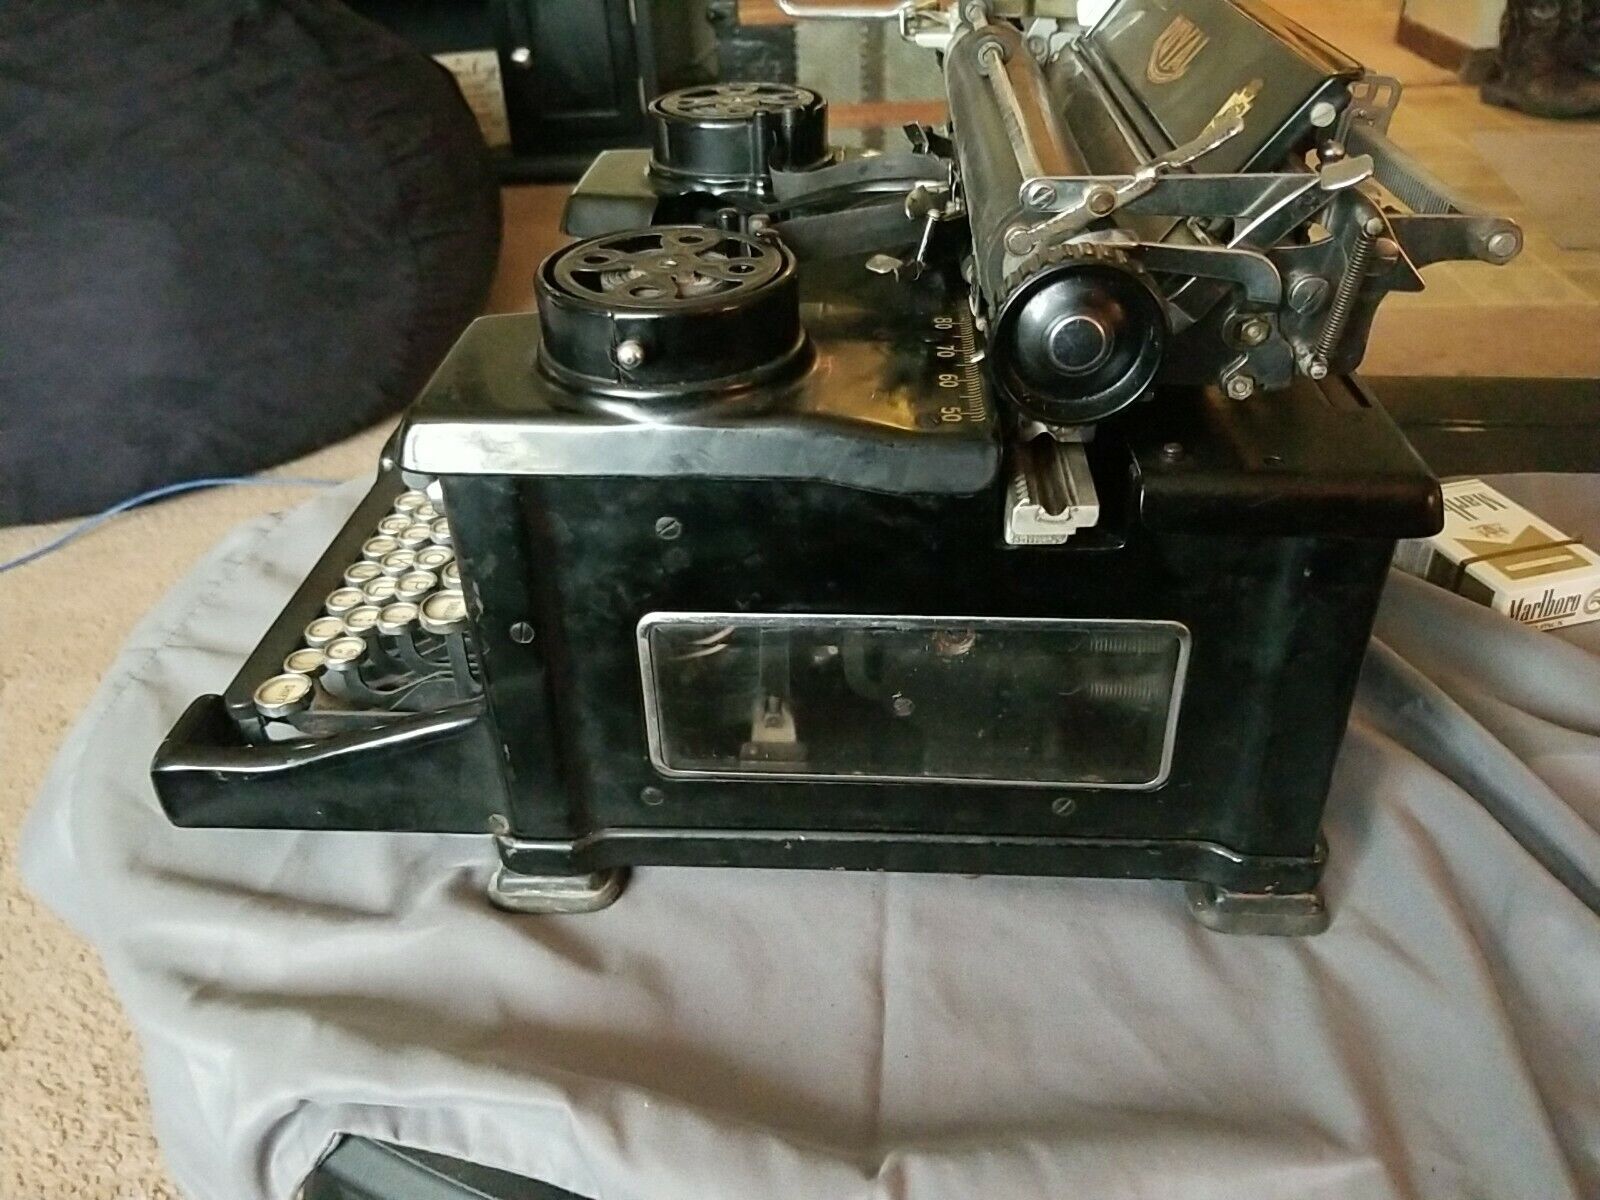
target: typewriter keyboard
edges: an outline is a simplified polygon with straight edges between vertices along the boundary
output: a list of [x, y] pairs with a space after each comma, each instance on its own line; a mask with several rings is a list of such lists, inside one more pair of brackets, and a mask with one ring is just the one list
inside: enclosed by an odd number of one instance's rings
[[478, 694], [478, 666], [469, 639], [466, 601], [448, 521], [428, 492], [412, 489], [400, 493], [360, 547], [360, 558], [343, 566], [339, 585], [327, 593], [320, 614], [306, 624], [295, 646], [282, 661], [280, 672], [261, 681], [253, 691], [253, 705], [272, 735], [325, 734], [381, 722], [385, 715], [434, 710]]

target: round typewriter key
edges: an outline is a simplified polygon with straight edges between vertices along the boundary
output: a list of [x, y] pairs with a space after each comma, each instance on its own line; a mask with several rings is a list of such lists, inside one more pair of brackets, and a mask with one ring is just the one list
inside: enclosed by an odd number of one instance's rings
[[414, 551], [429, 544], [432, 539], [432, 533], [428, 524], [418, 523], [410, 526], [402, 534], [397, 535], [397, 539], [403, 547], [410, 549]]
[[380, 576], [363, 585], [362, 591], [364, 598], [364, 603], [376, 604], [380, 606], [395, 598], [396, 588], [396, 580], [388, 576]]
[[429, 498], [425, 492], [418, 490], [409, 490], [400, 494], [396, 499], [393, 506], [396, 513], [405, 514], [410, 514], [429, 502]]
[[313, 676], [320, 672], [325, 664], [325, 657], [321, 649], [312, 647], [298, 649], [289, 654], [283, 662], [284, 672]]
[[358, 636], [371, 630], [376, 627], [381, 609], [375, 604], [364, 604], [345, 613], [343, 617], [344, 626], [347, 633]]
[[361, 588], [353, 587], [342, 587], [330, 593], [325, 599], [325, 610], [328, 615], [338, 617], [363, 603], [365, 599]]
[[418, 619], [419, 611], [417, 605], [409, 602], [397, 602], [385, 606], [381, 611], [377, 626], [378, 633], [391, 636], [401, 634]]
[[366, 653], [366, 643], [362, 638], [351, 635], [344, 635], [327, 644], [323, 649], [328, 670], [340, 671], [352, 669], [358, 665]]
[[411, 514], [418, 523], [429, 524], [440, 518], [442, 514], [438, 507], [430, 501], [417, 509]]
[[379, 561], [386, 555], [400, 548], [400, 542], [393, 537], [385, 535], [379, 535], [368, 540], [362, 547], [362, 554], [365, 559], [373, 561]]
[[466, 620], [466, 605], [462, 592], [452, 590], [439, 592], [427, 597], [420, 606], [419, 618], [423, 628], [430, 633], [441, 635], [457, 632], [464, 628]]
[[459, 563], [454, 560], [442, 568], [440, 574], [441, 582], [445, 588], [453, 590], [461, 590], [462, 584]]
[[397, 581], [396, 599], [403, 601], [419, 602], [438, 586], [438, 578], [432, 571], [418, 570], [409, 573]]
[[381, 570], [377, 564], [367, 560], [363, 560], [348, 567], [344, 574], [344, 582], [347, 586], [358, 587], [381, 574]]
[[384, 557], [379, 564], [382, 574], [394, 578], [398, 578], [414, 569], [415, 550], [401, 548], [394, 551]]
[[442, 517], [431, 523], [430, 530], [433, 541], [437, 544], [447, 546], [454, 544], [448, 520]]
[[407, 514], [391, 514], [380, 521], [377, 526], [378, 534], [383, 535], [394, 536], [408, 528], [413, 522]]
[[437, 572], [453, 561], [455, 553], [447, 546], [433, 545], [417, 551], [414, 558], [415, 568]]
[[297, 673], [286, 673], [272, 677], [257, 687], [253, 694], [254, 705], [261, 716], [270, 719], [284, 718], [309, 707], [314, 690], [312, 682], [306, 675]]
[[459, 592], [435, 592], [422, 603], [417, 617], [429, 634], [453, 634], [467, 625], [467, 598]]
[[309, 623], [304, 632], [304, 639], [309, 647], [316, 648], [322, 647], [344, 634], [343, 620], [332, 616], [322, 616]]

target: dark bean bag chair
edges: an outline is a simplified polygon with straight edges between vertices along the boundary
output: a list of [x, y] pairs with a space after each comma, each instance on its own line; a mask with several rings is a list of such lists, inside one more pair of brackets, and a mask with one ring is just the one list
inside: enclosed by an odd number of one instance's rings
[[143, 489], [192, 478], [253, 472], [366, 428], [408, 402], [486, 297], [499, 249], [499, 201], [487, 150], [451, 78], [419, 51], [331, 0], [0, 0], [0, 498], [0, 525], [90, 513]]

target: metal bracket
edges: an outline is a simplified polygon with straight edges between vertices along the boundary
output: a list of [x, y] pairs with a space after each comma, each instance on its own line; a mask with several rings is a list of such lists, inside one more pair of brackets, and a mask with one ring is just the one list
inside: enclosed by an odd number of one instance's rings
[[1344, 111], [1338, 137], [1343, 141], [1354, 126], [1364, 125], [1386, 134], [1403, 90], [1402, 83], [1395, 77], [1370, 73], [1349, 84], [1350, 100]]
[[1391, 215], [1393, 235], [1416, 267], [1437, 261], [1478, 259], [1499, 266], [1516, 257], [1524, 245], [1521, 229], [1514, 221], [1485, 212], [1460, 195], [1375, 126], [1353, 125], [1347, 137], [1347, 150], [1372, 157], [1375, 180], [1410, 209], [1411, 213]]
[[1097, 525], [1101, 509], [1083, 443], [1079, 441], [1063, 442], [1045, 434], [1017, 447], [1008, 486], [1003, 536], [1007, 545], [1055, 545], [1065, 543], [1079, 530]]
[[828, 166], [799, 171], [775, 169], [771, 172], [774, 200], [786, 207], [843, 199], [874, 193], [903, 192], [918, 183], [943, 184], [949, 176], [949, 161], [927, 151], [919, 152], [900, 152], [848, 158]]
[[1245, 248], [1167, 243], [1139, 243], [1133, 248], [1146, 270], [1225, 281], [1239, 285], [1244, 293], [1245, 306], [1265, 310], [1277, 309], [1283, 296], [1282, 278], [1275, 264], [1265, 254]]
[[867, 269], [878, 274], [893, 274], [902, 280], [919, 278], [926, 268], [934, 231], [940, 223], [953, 220], [965, 214], [965, 207], [955, 193], [953, 185], [919, 183], [905, 196], [904, 211], [908, 222], [921, 221], [921, 232], [914, 252], [908, 260], [879, 252], [867, 259]]
[[803, 0], [777, 0], [778, 7], [787, 16], [797, 19], [840, 20], [893, 20], [898, 18], [903, 11], [913, 7], [910, 0], [892, 0], [888, 3], [878, 4], [855, 4], [839, 5], [827, 3], [810, 3]]
[[1230, 246], [1247, 245], [1267, 249], [1277, 245], [1282, 239], [1322, 209], [1340, 193], [1359, 186], [1374, 175], [1374, 161], [1366, 155], [1356, 155], [1324, 166], [1298, 189], [1275, 201], [1266, 198], [1258, 205], [1235, 210], [1243, 214], [1229, 242]]
[[[1034, 225], [1018, 227], [1007, 239], [1007, 249], [1016, 254], [1027, 254], [1046, 241], [1067, 238], [1153, 189], [1162, 178], [1206, 155], [1239, 134], [1245, 128], [1239, 114], [1228, 112], [1217, 115], [1194, 139], [1146, 163], [1130, 175], [1096, 177], [1080, 181], [1031, 173], [1019, 186], [1019, 202], [1024, 208], [1039, 211], [1054, 211], [1054, 215]], [[1058, 183], [1085, 182], [1083, 190], [1063, 196]]]

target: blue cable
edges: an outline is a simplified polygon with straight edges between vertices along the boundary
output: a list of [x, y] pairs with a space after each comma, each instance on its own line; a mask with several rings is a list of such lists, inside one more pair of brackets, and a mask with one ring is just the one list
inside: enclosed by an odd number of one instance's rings
[[184, 492], [222, 486], [284, 486], [327, 487], [335, 485], [342, 481], [328, 479], [268, 476], [264, 477], [213, 477], [174, 483], [146, 491], [118, 502], [99, 513], [85, 519], [48, 542], [22, 555], [0, 564], [0, 574], [16, 569], [49, 555], [108, 521], [121, 513], [155, 500]]

